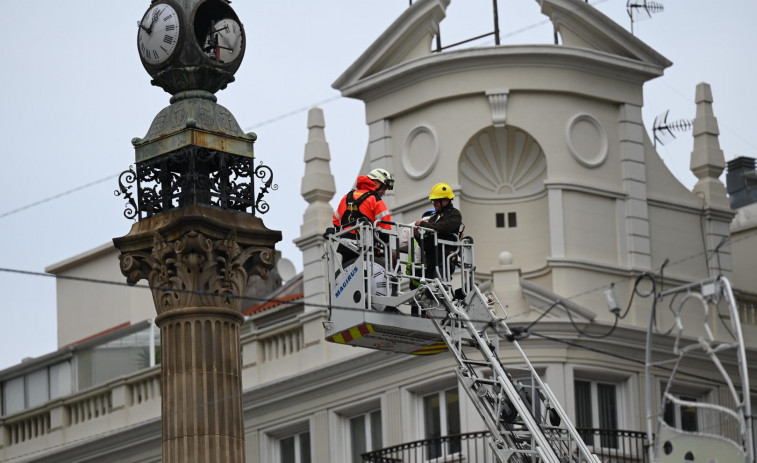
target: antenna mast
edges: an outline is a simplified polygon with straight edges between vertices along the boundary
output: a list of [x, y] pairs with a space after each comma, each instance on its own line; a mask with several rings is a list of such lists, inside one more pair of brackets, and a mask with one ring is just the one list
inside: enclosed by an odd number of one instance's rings
[[664, 8], [662, 4], [653, 1], [641, 0], [627, 0], [626, 8], [631, 22], [631, 33], [634, 34], [634, 29], [635, 17], [646, 12], [646, 16], [651, 17], [652, 12], [653, 13], [663, 12]]

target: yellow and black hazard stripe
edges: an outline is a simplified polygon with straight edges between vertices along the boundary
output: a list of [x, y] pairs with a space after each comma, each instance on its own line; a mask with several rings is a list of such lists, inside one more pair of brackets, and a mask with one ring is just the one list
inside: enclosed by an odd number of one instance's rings
[[436, 354], [447, 351], [448, 349], [447, 345], [443, 342], [438, 342], [424, 347], [409, 353], [415, 355], [431, 355]]
[[364, 324], [356, 326], [344, 331], [326, 338], [327, 341], [337, 343], [344, 344], [348, 344], [355, 339], [365, 336], [374, 332], [374, 328], [370, 324], [364, 323]]

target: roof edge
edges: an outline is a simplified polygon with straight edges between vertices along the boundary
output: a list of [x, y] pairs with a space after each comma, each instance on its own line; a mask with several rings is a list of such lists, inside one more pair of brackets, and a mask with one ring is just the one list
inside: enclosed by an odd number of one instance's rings
[[446, 15], [446, 9], [451, 0], [419, 0], [406, 9], [360, 56], [355, 62], [334, 81], [331, 87], [340, 90], [369, 75], [401, 62], [418, 44], [425, 36], [429, 36], [429, 45], [428, 54], [431, 53], [430, 45], [434, 34], [438, 33], [438, 25]]
[[673, 63], [611, 19], [589, 4], [580, 0], [537, 0], [541, 6], [542, 13], [549, 17], [553, 24], [555, 29], [559, 31], [561, 27], [574, 34], [594, 49], [633, 58], [643, 62], [664, 68], [670, 67]]

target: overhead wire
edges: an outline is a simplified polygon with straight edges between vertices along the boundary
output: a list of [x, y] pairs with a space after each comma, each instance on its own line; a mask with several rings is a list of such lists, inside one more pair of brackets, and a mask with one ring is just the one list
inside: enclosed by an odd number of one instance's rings
[[[260, 303], [272, 303], [289, 306], [303, 304], [313, 307], [325, 309], [338, 308], [344, 310], [362, 311], [365, 309], [312, 302], [307, 303], [289, 298], [281, 298], [261, 297], [227, 294], [218, 294], [213, 292], [138, 284], [133, 285], [126, 282], [68, 275], [57, 275], [48, 273], [0, 267], [0, 272], [52, 278], [94, 284], [101, 284], [157, 291], [166, 291], [202, 295], [207, 295]], [[591, 339], [605, 339], [616, 329], [618, 319], [624, 318], [631, 306], [632, 295], [631, 299], [626, 307], [623, 316], [616, 316], [615, 321], [609, 333], [601, 335], [592, 335], [580, 329], [572, 318], [571, 311], [564, 307], [563, 302], [572, 298], [565, 298], [555, 301], [538, 317], [524, 329], [519, 327], [509, 327], [512, 332], [530, 334], [530, 329], [537, 324], [556, 306], [563, 306], [571, 322], [579, 335]], [[635, 285], [636, 287], [645, 277], [655, 284], [653, 277], [649, 274], [644, 274], [637, 278]], [[646, 294], [639, 294], [643, 297], [655, 296], [654, 304], [657, 298], [654, 289]], [[475, 322], [481, 322], [487, 320], [471, 320]], [[633, 292], [639, 291], [635, 287]]]
[[[120, 173], [115, 174], [82, 185], [17, 208], [0, 214], [0, 219], [17, 213], [51, 201], [114, 178], [119, 177]], [[277, 121], [288, 118], [317, 106], [324, 105], [343, 98], [340, 94], [321, 100], [272, 118], [251, 125], [244, 129], [244, 131], [250, 131]], [[549, 24], [551, 21], [547, 19], [507, 33], [502, 35], [501, 38], [509, 38], [539, 27]], [[598, 0], [590, 3], [595, 6], [608, 0]], [[747, 143], [746, 139], [737, 134], [736, 135]], [[676, 92], [682, 97], [688, 99], [679, 92]], [[494, 44], [490, 40], [488, 44]]]
[[340, 99], [343, 98], [341, 95], [337, 95], [302, 107], [281, 115], [272, 118], [252, 125], [243, 130], [245, 131], [249, 131], [286, 118], [290, 117], [310, 109], [314, 107], [321, 106]]
[[[107, 280], [69, 275], [58, 275], [49, 273], [5, 267], [0, 267], [0, 272], [58, 279], [91, 283], [155, 290], [167, 290], [177, 292], [183, 292], [204, 295], [216, 295], [218, 294], [201, 291], [189, 290], [166, 287], [154, 287], [147, 285], [136, 284], [132, 285], [126, 282]], [[583, 296], [604, 290], [609, 285], [603, 285], [588, 289], [568, 297], [561, 298], [555, 301], [545, 310], [541, 310], [542, 314], [536, 320], [540, 321], [551, 310], [556, 306], [563, 305], [563, 302], [573, 300]], [[248, 296], [224, 295], [230, 298], [260, 302], [271, 302], [283, 304], [292, 304], [298, 302], [294, 301]], [[757, 230], [735, 239], [730, 238], [726, 241], [736, 242], [757, 236]], [[667, 259], [661, 268], [668, 267], [687, 261], [690, 256], [671, 263]], [[342, 308], [332, 305], [309, 302], [306, 304], [316, 307], [326, 308], [333, 307]], [[612, 281], [611, 285], [628, 281], [625, 279]], [[626, 314], [630, 308], [630, 300], [625, 310]], [[537, 324], [532, 321], [529, 328]], [[637, 278], [638, 283], [641, 279], [644, 274]], [[694, 256], [702, 256], [701, 252]], [[654, 277], [648, 274], [649, 279]], [[571, 311], [566, 308], [566, 312]]]
[[[82, 277], [76, 277], [68, 275], [57, 275], [16, 269], [0, 268], [0, 272], [7, 272], [35, 276], [42, 276], [60, 279], [90, 283], [133, 287], [143, 289], [163, 289], [188, 293], [215, 294], [202, 291], [180, 290], [172, 288], [152, 287], [145, 285], [130, 285], [124, 282]], [[645, 364], [643, 360], [600, 349], [564, 339], [556, 338], [540, 332], [528, 331], [533, 335], [540, 338], [572, 347], [615, 358], [635, 364]], [[49, 451], [76, 443], [80, 441], [96, 438], [98, 435], [91, 435], [81, 439], [52, 446], [13, 457], [12, 461], [22, 457]], [[235, 399], [239, 394], [222, 397], [199, 404], [195, 406], [173, 411], [174, 414], [184, 413], [188, 410], [197, 408], [214, 403], [218, 403], [231, 399]], [[304, 304], [304, 301], [280, 300], [273, 298], [264, 298], [245, 296], [239, 296], [238, 299], [242, 299], [258, 301], [271, 301], [283, 304]], [[710, 384], [719, 385], [725, 384], [708, 377], [684, 371], [678, 371], [680, 375], [695, 379], [704, 381]], [[333, 307], [327, 304], [307, 303], [308, 305], [316, 307]], [[656, 364], [655, 368], [665, 371], [671, 371], [673, 369]], [[364, 309], [341, 307], [345, 309], [363, 311]], [[750, 394], [757, 394], [757, 390], [750, 389]], [[556, 301], [550, 308], [555, 307], [561, 301]]]
[[118, 174], [114, 174], [79, 186], [62, 192], [11, 210], [0, 214], [0, 218], [3, 218], [52, 201], [71, 194], [93, 186], [118, 177], [120, 173]]

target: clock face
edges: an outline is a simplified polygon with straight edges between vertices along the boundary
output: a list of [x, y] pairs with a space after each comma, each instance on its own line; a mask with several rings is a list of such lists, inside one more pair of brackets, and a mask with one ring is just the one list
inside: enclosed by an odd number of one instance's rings
[[180, 26], [180, 19], [175, 9], [170, 4], [160, 3], [149, 9], [143, 18], [138, 24], [138, 48], [143, 61], [151, 65], [159, 65], [167, 61], [178, 45]]
[[229, 63], [241, 56], [244, 42], [244, 33], [239, 23], [232, 19], [227, 18], [211, 22], [211, 28], [206, 38], [203, 46], [203, 50], [211, 60], [224, 64]]

